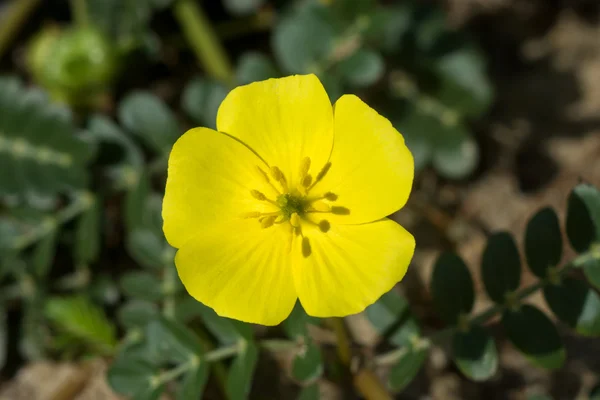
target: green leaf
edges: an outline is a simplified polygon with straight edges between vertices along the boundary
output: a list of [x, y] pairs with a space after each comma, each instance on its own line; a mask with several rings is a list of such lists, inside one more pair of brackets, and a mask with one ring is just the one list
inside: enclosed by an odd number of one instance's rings
[[415, 28], [415, 43], [419, 50], [425, 53], [431, 53], [436, 45], [442, 37], [448, 34], [448, 28], [446, 14], [439, 8], [428, 7], [423, 13], [423, 7], [422, 7], [419, 14], [421, 14], [414, 17], [419, 17], [418, 25]]
[[302, 388], [302, 389], [297, 399], [298, 400], [320, 400], [321, 398], [319, 389], [319, 385], [316, 383], [313, 384]]
[[464, 178], [473, 172], [479, 161], [479, 148], [468, 130], [461, 123], [455, 123], [445, 124], [443, 120], [440, 120], [440, 124], [443, 128], [444, 133], [435, 136], [432, 160], [434, 166], [439, 173], [445, 177], [452, 179], [459, 179]]
[[335, 34], [332, 24], [325, 19], [319, 11], [318, 6], [306, 6], [301, 9], [289, 14], [278, 22], [273, 33], [273, 49], [275, 56], [279, 63], [287, 73], [296, 74], [307, 73], [321, 67], [321, 65], [328, 57], [333, 48]]
[[502, 304], [505, 300], [506, 295], [513, 292], [519, 287], [521, 272], [521, 262], [517, 247], [511, 235], [505, 232], [500, 232], [491, 236], [484, 251], [482, 261], [482, 277], [484, 285], [489, 296], [494, 302]]
[[464, 47], [444, 55], [436, 61], [437, 70], [442, 78], [442, 83], [437, 96], [442, 102], [463, 115], [477, 117], [487, 110], [492, 102], [494, 93], [485, 69], [484, 57], [480, 51], [473, 47]]
[[82, 214], [77, 221], [76, 234], [74, 246], [74, 259], [79, 264], [89, 264], [97, 259], [100, 251], [101, 231], [101, 213], [102, 211], [98, 199], [90, 196], [85, 199], [90, 202], [89, 207]]
[[530, 305], [525, 304], [515, 311], [508, 310], [503, 313], [502, 318], [502, 323], [505, 329], [507, 336], [517, 349], [520, 351], [536, 366], [548, 369], [556, 369], [562, 366], [565, 360], [566, 356], [562, 343], [556, 328], [546, 315], [536, 308]]
[[403, 113], [402, 117], [393, 122], [394, 127], [404, 136], [405, 142], [412, 154], [414, 159], [415, 168], [416, 172], [421, 170], [430, 164], [433, 154], [433, 140], [431, 136], [435, 132], [439, 131], [440, 125], [435, 119], [418, 112], [417, 110], [411, 107], [407, 112]]
[[176, 399], [179, 400], [202, 400], [204, 390], [208, 381], [210, 367], [208, 363], [200, 361], [197, 366], [191, 369], [183, 378], [178, 390]]
[[493, 339], [481, 326], [472, 326], [468, 332], [459, 332], [454, 336], [452, 344], [453, 348], [453, 354], [456, 364], [463, 374], [474, 381], [481, 381], [486, 380], [493, 376], [496, 372], [498, 367], [498, 353]]
[[164, 296], [164, 294], [161, 281], [154, 275], [148, 272], [140, 271], [133, 271], [125, 274], [121, 277], [119, 284], [124, 294], [131, 297], [142, 300], [153, 301], [161, 300]]
[[300, 302], [297, 301], [291, 313], [288, 317], [283, 323], [283, 328], [288, 336], [288, 337], [292, 339], [296, 339], [308, 336], [308, 332], [307, 327], [308, 324], [315, 324], [315, 318], [307, 315]]
[[203, 352], [203, 348], [196, 335], [183, 324], [160, 317], [151, 321], [146, 327], [146, 335], [149, 354], [150, 359], [165, 362], [181, 363], [190, 361], [194, 357], [199, 357]]
[[158, 317], [160, 314], [158, 307], [153, 303], [140, 300], [131, 300], [122, 306], [118, 311], [117, 317], [120, 323], [127, 329], [140, 328], [144, 327], [152, 320]]
[[323, 366], [321, 353], [319, 347], [309, 340], [306, 344], [304, 350], [294, 358], [292, 365], [292, 375], [294, 379], [302, 383], [311, 382], [319, 378], [323, 372]]
[[245, 336], [241, 334], [238, 329], [240, 325], [235, 324], [235, 321], [230, 319], [218, 316], [212, 309], [198, 302], [199, 311], [206, 327], [217, 339], [222, 345], [230, 345], [238, 342], [238, 341]]
[[229, 371], [226, 384], [226, 388], [228, 395], [231, 400], [240, 400], [247, 399], [249, 395], [258, 358], [258, 347], [252, 342], [242, 341], [243, 347], [238, 356], [234, 359]]
[[543, 292], [547, 303], [555, 315], [563, 322], [575, 330], [580, 334], [586, 336], [600, 336], [600, 296], [582, 281], [571, 278], [566, 278], [557, 285], [548, 285], [544, 287]]
[[93, 304], [86, 298], [79, 296], [73, 296], [69, 297], [55, 297], [47, 300], [45, 308], [45, 315], [57, 328], [71, 335], [75, 338], [103, 352], [110, 352], [115, 347], [116, 343], [115, 328], [105, 315], [102, 309]]
[[148, 210], [147, 203], [151, 193], [150, 177], [147, 173], [141, 172], [137, 177], [136, 181], [130, 185], [129, 189], [126, 194], [125, 201], [125, 223], [128, 230], [131, 231], [138, 229], [147, 227]]
[[330, 101], [333, 105], [344, 93], [344, 91], [340, 75], [336, 74], [332, 72], [323, 72], [319, 77], [328, 95]]
[[382, 336], [389, 337], [390, 342], [399, 346], [406, 345], [412, 337], [419, 336], [420, 329], [410, 310], [409, 305], [405, 298], [394, 290], [393, 289], [381, 296], [375, 303], [366, 308], [366, 316], [376, 329]]
[[537, 276], [542, 279], [546, 278], [549, 268], [555, 267], [559, 265], [562, 255], [562, 237], [558, 217], [552, 208], [544, 208], [536, 213], [528, 223], [525, 235], [525, 253], [530, 270]]
[[247, 15], [251, 14], [255, 12], [264, 4], [265, 0], [223, 0], [223, 3], [228, 12], [234, 15]]
[[229, 91], [222, 83], [202, 78], [196, 78], [189, 83], [184, 90], [182, 97], [182, 108], [195, 123], [200, 124], [209, 128], [216, 129], [216, 119], [218, 109], [221, 103], [225, 98]]
[[379, 7], [372, 15], [370, 27], [365, 34], [368, 40], [388, 54], [397, 52], [401, 50], [402, 43], [405, 36], [411, 30], [413, 18], [412, 5], [408, 3], [402, 3]]
[[275, 67], [268, 57], [261, 53], [252, 51], [246, 53], [240, 58], [236, 73], [236, 80], [238, 84], [243, 85], [258, 81], [262, 81], [271, 78], [275, 78], [279, 76], [279, 74]]
[[451, 253], [444, 253], [438, 259], [434, 267], [431, 283], [431, 292], [434, 304], [439, 315], [449, 324], [457, 324], [460, 314], [469, 314], [473, 308], [474, 302], [474, 285], [470, 272], [464, 262], [458, 255]]
[[44, 208], [53, 204], [59, 194], [81, 190], [88, 185], [89, 175], [86, 166], [92, 155], [92, 148], [78, 136], [68, 110], [50, 102], [45, 94], [38, 89], [25, 89], [16, 78], [0, 78], [0, 196], [8, 195], [31, 204], [44, 204]]
[[135, 91], [126, 96], [119, 105], [118, 112], [119, 118], [123, 126], [140, 137], [148, 147], [160, 154], [164, 154], [168, 153], [175, 142], [182, 132], [181, 132], [176, 119], [172, 112], [163, 101], [149, 92]]
[[388, 380], [388, 384], [391, 390], [395, 392], [400, 392], [409, 384], [410, 384], [422, 367], [427, 357], [428, 353], [427, 349], [416, 349], [412, 346], [407, 346], [406, 351], [399, 359], [395, 365], [391, 368]]
[[566, 229], [567, 235], [572, 246], [577, 252], [581, 253], [586, 251], [594, 241], [600, 242], [600, 192], [593, 186], [586, 184], [580, 184], [574, 188], [569, 197], [568, 201], [566, 223]]
[[588, 261], [584, 265], [584, 273], [590, 284], [592, 284], [595, 288], [600, 290], [600, 256], [596, 255], [594, 258]]
[[356, 87], [367, 87], [378, 81], [383, 75], [385, 71], [385, 65], [382, 55], [375, 51], [366, 49], [360, 49], [338, 64], [338, 71], [348, 83], [350, 85]]
[[50, 228], [46, 234], [34, 247], [31, 263], [32, 271], [37, 278], [43, 278], [47, 276], [54, 260], [56, 249], [57, 231], [55, 227]]
[[175, 319], [182, 323], [186, 323], [196, 318], [201, 316], [204, 311], [205, 306], [190, 296], [184, 295], [177, 299], [175, 306], [174, 315], [175, 313]]
[[143, 267], [156, 270], [164, 267], [165, 263], [164, 257], [165, 253], [165, 243], [163, 238], [158, 237], [155, 233], [145, 229], [137, 229], [129, 233], [127, 239], [126, 246], [129, 254]]
[[143, 395], [150, 392], [151, 394], [155, 389], [152, 385], [152, 381], [153, 377], [159, 374], [158, 369], [150, 364], [144, 361], [128, 357], [118, 357], [110, 367], [107, 373], [107, 379], [112, 389], [121, 394], [127, 396]]

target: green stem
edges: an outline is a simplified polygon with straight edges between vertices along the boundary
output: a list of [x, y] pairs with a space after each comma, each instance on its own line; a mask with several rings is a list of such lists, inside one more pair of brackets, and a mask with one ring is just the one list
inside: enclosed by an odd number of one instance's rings
[[164, 372], [157, 376], [153, 380], [153, 386], [157, 387], [163, 384], [171, 381], [175, 379], [184, 374], [190, 370], [197, 367], [199, 363], [199, 359], [197, 357], [193, 357], [190, 361], [183, 363], [172, 369]]
[[[172, 369], [164, 372], [154, 378], [153, 385], [157, 386], [175, 379], [184, 374], [191, 369], [196, 368], [201, 361], [212, 363], [217, 362], [232, 357], [239, 353], [241, 347], [237, 344], [219, 348], [208, 352], [202, 357], [193, 356], [188, 362], [183, 363]], [[297, 344], [293, 342], [280, 340], [265, 340], [260, 343], [263, 347], [271, 349], [277, 348], [280, 349], [288, 349]], [[284, 342], [287, 346], [281, 346]]]
[[233, 84], [234, 76], [233, 70], [225, 51], [220, 42], [213, 28], [201, 9], [194, 0], [178, 0], [175, 4], [173, 9], [175, 16], [198, 59], [204, 67], [208, 75], [229, 84]]
[[227, 39], [244, 36], [251, 33], [269, 30], [273, 25], [276, 15], [274, 11], [270, 9], [263, 9], [256, 14], [248, 17], [233, 20], [220, 23], [215, 26], [215, 31], [219, 37], [226, 40]]
[[73, 20], [81, 27], [87, 27], [89, 24], [89, 19], [87, 7], [86, 0], [71, 0], [70, 5], [71, 3], [71, 8], [72, 16]]
[[213, 350], [205, 354], [203, 358], [206, 362], [212, 362], [219, 361], [231, 357], [235, 355], [239, 352], [240, 348], [238, 344], [234, 344], [236, 345], [231, 345]]
[[40, 2], [40, 0], [16, 0], [11, 3], [0, 22], [0, 60], [22, 26], [27, 20], [28, 16], [33, 12], [35, 8]]
[[175, 286], [177, 277], [176, 276], [176, 269], [171, 265], [169, 264], [164, 267], [163, 273], [164, 275], [163, 281], [164, 281], [162, 289], [164, 294], [163, 309], [163, 314], [168, 318], [174, 318], [175, 314]]
[[[518, 304], [547, 285], [551, 283], [549, 279], [544, 279], [532, 285], [515, 292], [512, 301], [508, 301], [504, 304], [496, 304], [469, 319], [469, 325], [480, 325], [485, 323], [492, 318], [501, 313], [515, 304]], [[377, 365], [389, 365], [395, 363], [409, 351], [411, 350], [412, 345], [407, 345], [375, 357], [374, 362]], [[433, 343], [438, 343], [443, 341], [455, 334], [459, 330], [458, 326], [451, 326], [419, 340], [422, 346], [429, 347]], [[556, 272], [556, 277], [561, 277], [571, 270], [580, 266], [595, 255], [588, 251], [580, 255]]]
[[261, 347], [269, 351], [274, 352], [284, 351], [298, 348], [298, 343], [293, 341], [287, 340], [271, 339], [269, 340], [263, 340], [259, 343]]
[[351, 345], [350, 340], [347, 334], [345, 325], [342, 318], [330, 318], [326, 320], [328, 325], [332, 328], [335, 334], [336, 338], [337, 353], [340, 360], [346, 366], [350, 366], [351, 354], [350, 347]]
[[82, 194], [77, 195], [69, 205], [58, 211], [56, 215], [48, 219], [42, 224], [15, 238], [13, 242], [9, 247], [12, 250], [20, 251], [35, 243], [60, 226], [68, 222], [88, 209], [94, 202], [93, 193], [85, 192]]

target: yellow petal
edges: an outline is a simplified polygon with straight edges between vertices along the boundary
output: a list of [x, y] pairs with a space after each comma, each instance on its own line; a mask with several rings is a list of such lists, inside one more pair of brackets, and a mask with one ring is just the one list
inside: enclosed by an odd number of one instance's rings
[[354, 95], [344, 95], [336, 102], [334, 110], [334, 144], [330, 160], [331, 168], [320, 182], [311, 190], [311, 194], [322, 194], [330, 191], [337, 196], [337, 200], [330, 205], [346, 208], [349, 212], [328, 216], [331, 223], [352, 224], [368, 222], [380, 219], [391, 214], [405, 205], [411, 190], [414, 174], [414, 163], [412, 155], [406, 146], [402, 135], [393, 127], [389, 121], [367, 105]]
[[185, 133], [175, 144], [169, 157], [168, 174], [162, 213], [164, 222], [163, 229], [169, 243], [177, 248], [199, 232], [212, 226], [240, 219], [242, 215], [252, 212], [264, 212], [273, 211], [274, 207], [266, 201], [260, 201], [252, 195], [252, 190], [259, 191], [272, 199], [276, 196], [256, 168], [260, 165], [267, 169], [260, 159], [242, 144], [228, 136], [206, 128], [196, 128]]
[[313, 168], [310, 172], [314, 174], [326, 163], [330, 153], [333, 139], [333, 110], [325, 89], [315, 75], [296, 75], [283, 78], [266, 80], [239, 87], [231, 91], [220, 106], [217, 118], [217, 129], [239, 139], [251, 148], [271, 166], [277, 166], [284, 174], [289, 183], [295, 187], [299, 184], [300, 168], [305, 157], [310, 157]]
[[304, 238], [296, 237], [292, 251], [294, 259], [294, 280], [297, 293], [301, 303], [309, 315], [321, 317], [344, 316], [361, 312], [394, 286], [405, 274], [414, 252], [415, 244], [413, 236], [398, 224], [387, 218], [375, 222], [357, 225], [334, 225], [320, 224], [320, 227], [306, 223], [301, 227]]
[[214, 229], [205, 230], [184, 244], [176, 254], [175, 261], [180, 278], [189, 293], [200, 302], [212, 308], [221, 316], [252, 323], [267, 325], [276, 325], [285, 319], [290, 313], [297, 298], [293, 282], [290, 253], [286, 245], [289, 238], [289, 225], [283, 224], [262, 229], [259, 222], [255, 220], [244, 220]]

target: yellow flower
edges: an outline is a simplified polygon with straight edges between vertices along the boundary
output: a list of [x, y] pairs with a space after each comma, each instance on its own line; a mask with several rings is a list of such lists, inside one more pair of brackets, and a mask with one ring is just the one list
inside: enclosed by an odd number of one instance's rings
[[163, 210], [164, 230], [168, 242], [178, 250], [175, 261], [180, 278], [190, 294], [222, 316], [262, 325], [275, 325], [287, 318], [298, 298], [308, 314], [317, 317], [343, 316], [360, 312], [394, 286], [404, 275], [414, 252], [415, 242], [411, 234], [386, 216], [400, 209], [408, 199], [414, 175], [413, 158], [402, 137], [387, 120], [353, 95], [342, 96], [333, 108], [320, 81], [313, 75], [299, 75], [253, 83], [233, 89], [221, 105], [217, 117], [217, 131], [205, 128], [195, 128], [185, 133], [175, 144], [170, 155]]

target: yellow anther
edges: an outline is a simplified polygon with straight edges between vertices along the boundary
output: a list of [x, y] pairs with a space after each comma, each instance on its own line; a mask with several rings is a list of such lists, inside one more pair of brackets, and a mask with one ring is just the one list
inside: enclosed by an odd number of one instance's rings
[[270, 182], [269, 178], [267, 174], [263, 169], [258, 166], [256, 166], [257, 171], [258, 171], [260, 176], [263, 178], [266, 183], [270, 183]]
[[311, 204], [312, 208], [316, 211], [323, 212], [329, 212], [331, 211], [331, 207], [329, 205], [322, 201], [316, 201]]
[[331, 167], [331, 163], [329, 162], [324, 165], [324, 166], [321, 170], [317, 175], [311, 187], [315, 185], [316, 185], [316, 183], [323, 179], [323, 178], [328, 172]]
[[261, 226], [264, 230], [264, 228], [268, 228], [272, 226], [274, 224], [277, 217], [278, 216], [268, 216], [261, 220]]
[[331, 192], [328, 192], [324, 194], [323, 198], [330, 201], [336, 201], [338, 197], [337, 195]]
[[251, 192], [250, 192], [253, 197], [258, 200], [263, 201], [267, 200], [266, 196], [261, 192], [256, 190], [251, 190]]
[[281, 170], [277, 167], [273, 165], [270, 170], [271, 177], [280, 184], [285, 193], [286, 191], [287, 193], [288, 189], [287, 182], [285, 177]]
[[273, 179], [278, 182], [283, 178], [283, 174], [281, 170], [278, 167], [274, 166], [272, 168], [271, 166], [270, 172]]
[[257, 218], [261, 216], [263, 214], [259, 212], [246, 212], [241, 215], [243, 219], [244, 218], [248, 219], [253, 218]]
[[298, 214], [297, 213], [293, 213], [290, 218], [290, 224], [295, 228], [296, 228], [300, 227], [300, 218]]
[[312, 180], [312, 176], [310, 175], [305, 175], [303, 178], [301, 183], [304, 188], [307, 188], [311, 186]]
[[309, 157], [305, 157], [301, 162], [299, 173], [300, 180], [301, 179], [303, 179], [307, 174], [309, 170], [311, 165], [311, 161]]

